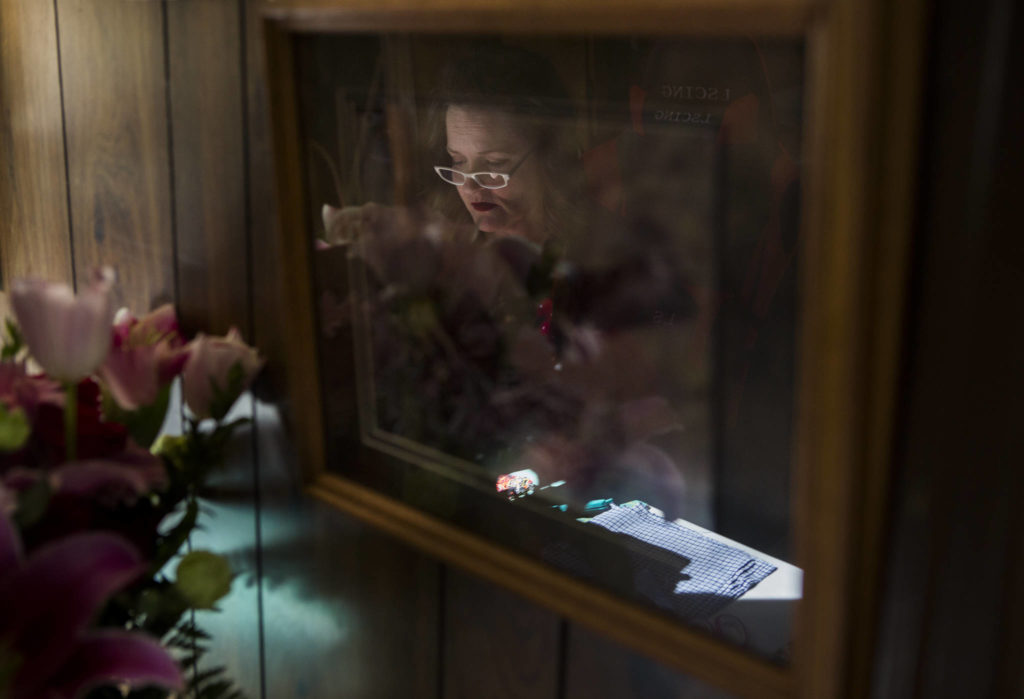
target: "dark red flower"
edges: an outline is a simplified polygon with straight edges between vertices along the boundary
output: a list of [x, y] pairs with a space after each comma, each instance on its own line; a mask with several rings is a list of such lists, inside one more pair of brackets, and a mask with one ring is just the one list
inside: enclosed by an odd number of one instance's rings
[[[91, 379], [85, 379], [78, 384], [77, 403], [77, 458], [83, 460], [108, 458], [124, 451], [127, 441], [127, 428], [122, 424], [103, 420], [101, 411], [100, 390], [98, 384]], [[46, 467], [63, 462], [66, 456], [64, 417], [64, 406], [50, 402], [40, 404], [37, 414], [31, 441], [35, 458], [35, 465]]]

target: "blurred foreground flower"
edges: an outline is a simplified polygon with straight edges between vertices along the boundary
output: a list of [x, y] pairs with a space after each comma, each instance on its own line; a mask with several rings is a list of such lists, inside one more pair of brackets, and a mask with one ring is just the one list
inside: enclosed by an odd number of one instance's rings
[[99, 375], [121, 409], [132, 411], [155, 402], [160, 392], [184, 367], [188, 354], [180, 334], [173, 306], [167, 304], [140, 318], [136, 318], [126, 309], [121, 309], [115, 318], [111, 350], [99, 371]]
[[23, 363], [6, 361], [0, 363], [0, 402], [9, 409], [22, 409], [30, 420], [34, 417], [40, 404], [62, 405], [63, 396], [58, 383], [44, 376], [30, 376]]
[[107, 684], [135, 687], [157, 685], [178, 691], [184, 687], [177, 663], [155, 639], [127, 631], [90, 629], [90, 625], [104, 603], [147, 568], [137, 552], [121, 538], [107, 533], [78, 534], [43, 547], [23, 562], [20, 539], [10, 519], [0, 511], [0, 609], [5, 610], [0, 619], [0, 696], [11, 699], [74, 698], [95, 687]]
[[[248, 420], [220, 421], [263, 362], [233, 331], [225, 338], [203, 339], [194, 344], [201, 361], [193, 366], [193, 375], [207, 390], [207, 411], [214, 424], [185, 420], [183, 435], [167, 434], [151, 449], [167, 418], [172, 378], [181, 373], [190, 355], [171, 305], [163, 306], [138, 319], [125, 309], [112, 319], [110, 295], [111, 271], [98, 272], [89, 288], [76, 295], [65, 285], [15, 281], [11, 298], [21, 326], [8, 320], [0, 351], [0, 699], [51, 699], [122, 696], [132, 699], [236, 699], [241, 696], [221, 668], [197, 669], [210, 648], [209, 637], [194, 624], [194, 609], [215, 609], [217, 600], [229, 593], [234, 576], [226, 559], [214, 553], [194, 551], [180, 559], [175, 580], [168, 577], [169, 562], [181, 556], [200, 518], [199, 499], [208, 478], [227, 458], [234, 431]], [[48, 374], [32, 374], [40, 365]]]
[[225, 337], [212, 337], [200, 334], [188, 346], [190, 354], [182, 375], [184, 400], [191, 411], [199, 419], [209, 418], [220, 419], [224, 417], [237, 398], [248, 386], [265, 362], [255, 349], [245, 344], [236, 328], [232, 328]]
[[65, 382], [75, 382], [91, 374], [105, 360], [111, 345], [110, 325], [113, 314], [111, 290], [115, 275], [110, 268], [102, 268], [94, 272], [87, 288], [76, 296], [68, 285], [32, 279], [14, 281], [11, 290], [11, 302], [24, 339], [33, 357], [50, 377]]

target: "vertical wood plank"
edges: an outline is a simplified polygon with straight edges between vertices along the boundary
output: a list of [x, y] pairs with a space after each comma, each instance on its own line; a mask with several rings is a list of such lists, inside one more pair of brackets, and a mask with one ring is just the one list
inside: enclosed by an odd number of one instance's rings
[[438, 563], [368, 526], [303, 494], [295, 455], [275, 408], [262, 402], [257, 406], [258, 454], [260, 466], [262, 554], [265, 643], [266, 697], [429, 697], [436, 696], [438, 659], [437, 636]]
[[444, 663], [444, 699], [509, 698], [553, 699], [559, 696], [560, 638], [561, 620], [557, 615], [503, 589], [449, 567], [445, 575]]
[[248, 324], [247, 245], [245, 223], [245, 184], [242, 65], [239, 0], [180, 0], [167, 4], [167, 22], [170, 110], [174, 171], [175, 210], [180, 316], [184, 328], [222, 334], [232, 325], [239, 327], [247, 339], [253, 336]]
[[565, 691], [562, 699], [644, 699], [655, 697], [662, 699], [729, 699], [733, 695], [659, 664], [654, 661], [575, 624], [570, 624], [567, 637]]
[[113, 265], [118, 272], [117, 302], [140, 312], [174, 297], [170, 175], [168, 158], [164, 58], [163, 18], [160, 4], [127, 0], [56, 0], [66, 124], [67, 156], [75, 273], [80, 278], [97, 264]]
[[[67, 185], [64, 162], [64, 144], [56, 27], [52, 3], [39, 0], [0, 0], [0, 160], [0, 270], [5, 291], [12, 278], [31, 275], [54, 280], [72, 282], [72, 274], [67, 205]], [[0, 298], [0, 310], [6, 312], [6, 298]]]
[[282, 300], [285, 296], [280, 263], [281, 257], [278, 231], [272, 151], [272, 140], [266, 82], [265, 50], [261, 12], [269, 3], [265, 0], [246, 0], [245, 34], [246, 54], [246, 97], [248, 134], [247, 149], [249, 173], [249, 240], [252, 256], [252, 278], [259, 281], [253, 284], [252, 298], [255, 309], [253, 335], [257, 344], [269, 359], [266, 383], [273, 394], [283, 392], [285, 344]]
[[[221, 335], [234, 325], [251, 341], [246, 220], [242, 51], [241, 40], [242, 18], [240, 0], [181, 0], [166, 5], [169, 112], [173, 164], [174, 207], [179, 317], [185, 332], [202, 331]], [[252, 435], [245, 429], [233, 441], [230, 459], [206, 496], [207, 528], [193, 536], [193, 546], [227, 554], [237, 578], [219, 613], [199, 613], [196, 621], [216, 639], [200, 670], [224, 665], [230, 678], [252, 699], [262, 696], [261, 609], [257, 496]], [[251, 395], [235, 407], [233, 418], [253, 416], [254, 405]]]

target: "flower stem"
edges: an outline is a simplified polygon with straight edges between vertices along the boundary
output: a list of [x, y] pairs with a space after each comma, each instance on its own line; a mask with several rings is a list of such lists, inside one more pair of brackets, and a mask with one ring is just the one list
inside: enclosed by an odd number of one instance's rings
[[64, 418], [65, 428], [66, 455], [68, 461], [72, 461], [76, 459], [77, 451], [77, 394], [78, 383], [73, 381], [65, 384], [66, 395], [65, 412]]

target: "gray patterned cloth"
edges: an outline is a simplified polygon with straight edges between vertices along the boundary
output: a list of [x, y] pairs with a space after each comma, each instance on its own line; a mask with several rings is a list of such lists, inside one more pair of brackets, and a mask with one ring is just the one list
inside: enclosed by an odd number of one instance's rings
[[674, 521], [667, 521], [639, 500], [620, 505], [612, 505], [610, 509], [590, 519], [590, 523], [643, 542], [674, 555], [657, 556], [631, 551], [629, 556], [636, 591], [659, 606], [670, 610], [684, 618], [693, 620], [709, 617], [744, 594], [777, 569], [774, 565], [754, 557], [744, 551], [711, 538], [698, 530]]

